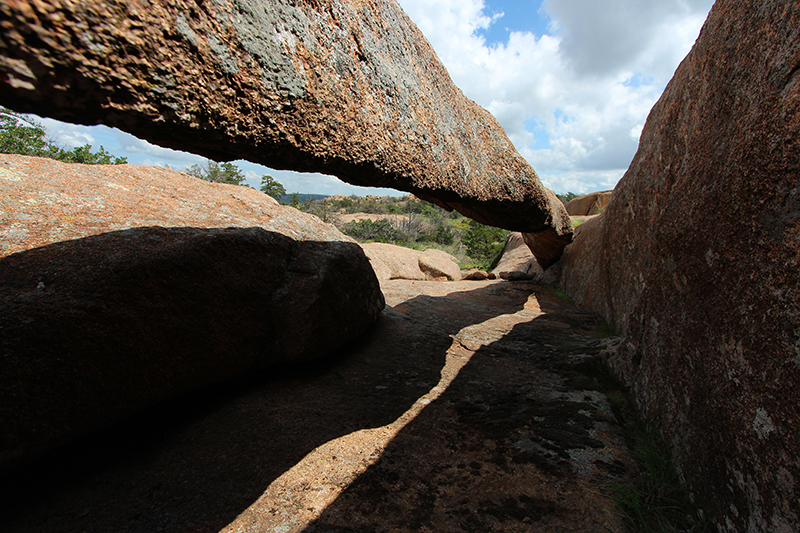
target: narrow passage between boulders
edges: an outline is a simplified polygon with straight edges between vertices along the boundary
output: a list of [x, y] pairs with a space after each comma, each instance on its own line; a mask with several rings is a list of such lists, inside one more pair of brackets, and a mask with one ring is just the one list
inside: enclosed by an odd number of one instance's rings
[[605, 343], [595, 337], [595, 318], [556, 296], [551, 289], [529, 282], [484, 281], [440, 282], [392, 280], [381, 283], [388, 304], [375, 328], [351, 348], [315, 366], [283, 367], [158, 407], [65, 448], [13, 474], [13, 489], [0, 506], [0, 531], [162, 531], [291, 532], [454, 531], [621, 531], [611, 493], [611, 483], [626, 481], [637, 472], [606, 394], [616, 390], [599, 357]]

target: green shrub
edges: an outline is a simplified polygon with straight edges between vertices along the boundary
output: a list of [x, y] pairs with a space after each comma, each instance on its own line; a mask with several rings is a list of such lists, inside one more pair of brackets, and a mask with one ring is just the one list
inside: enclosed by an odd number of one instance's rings
[[431, 231], [427, 233], [423, 233], [415, 240], [418, 242], [432, 242], [443, 245], [449, 245], [453, 243], [455, 236], [452, 228], [445, 224], [440, 223]]
[[46, 132], [43, 126], [37, 122], [0, 106], [0, 153], [15, 154], [49, 158], [69, 163], [96, 164], [127, 164], [127, 159], [123, 157], [117, 157], [110, 154], [101, 146], [98, 152], [91, 152], [92, 146], [87, 144], [70, 150], [64, 150], [46, 137]]
[[468, 255], [474, 260], [476, 264], [480, 265], [485, 269], [489, 269], [499, 261], [499, 257], [503, 250], [506, 238], [510, 232], [502, 229], [489, 226], [470, 220], [461, 242], [465, 245]]
[[365, 220], [355, 221], [345, 224], [340, 228], [342, 232], [361, 242], [370, 241], [389, 243], [405, 242], [405, 237], [389, 220], [385, 219], [374, 221], [367, 219]]

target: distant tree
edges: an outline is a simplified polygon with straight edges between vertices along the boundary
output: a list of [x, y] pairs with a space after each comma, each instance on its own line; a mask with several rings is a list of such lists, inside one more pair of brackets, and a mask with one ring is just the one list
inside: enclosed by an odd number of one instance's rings
[[293, 192], [288, 195], [289, 197], [289, 205], [298, 209], [300, 209], [302, 205], [299, 194], [298, 192]]
[[64, 151], [64, 156], [62, 161], [74, 163], [93, 164], [122, 164], [127, 163], [127, 159], [114, 156], [105, 151], [104, 147], [100, 146], [99, 152], [91, 153], [91, 145], [86, 144], [71, 151]]
[[264, 175], [261, 179], [261, 185], [260, 190], [280, 202], [282, 197], [286, 195], [286, 191], [283, 185], [272, 177], [268, 175]]
[[427, 236], [430, 241], [443, 245], [449, 245], [453, 243], [455, 237], [452, 228], [446, 224], [441, 223], [436, 226], [435, 230], [428, 234]]
[[495, 259], [502, 251], [506, 238], [509, 233], [507, 230], [484, 225], [472, 220], [470, 220], [462, 241], [467, 250], [467, 254], [483, 268], [490, 268]]
[[360, 212], [368, 213], [373, 214], [387, 214], [387, 210], [386, 207], [379, 197], [372, 196], [367, 196], [362, 199], [359, 206]]
[[555, 194], [564, 205], [573, 199], [579, 196], [578, 194], [572, 192], [568, 192], [564, 194]]
[[390, 221], [386, 219], [374, 221], [367, 219], [363, 220], [350, 222], [342, 226], [341, 231], [346, 234], [352, 237], [360, 242], [371, 241], [387, 243], [396, 243], [405, 241], [405, 235], [392, 225]]
[[189, 167], [185, 172], [190, 175], [211, 182], [224, 183], [236, 185], [245, 185], [245, 178], [241, 170], [235, 165], [229, 162], [219, 163], [209, 160], [202, 164], [195, 164]]
[[325, 200], [313, 200], [309, 197], [303, 204], [302, 210], [316, 216], [325, 222], [334, 222], [335, 214], [331, 203]]
[[50, 158], [69, 163], [98, 164], [122, 164], [127, 163], [127, 159], [123, 157], [117, 157], [110, 154], [101, 146], [99, 152], [91, 153], [92, 146], [87, 144], [70, 150], [65, 150], [57, 146], [54, 142], [47, 138], [45, 129], [40, 123], [0, 106], [0, 153], [18, 154]]

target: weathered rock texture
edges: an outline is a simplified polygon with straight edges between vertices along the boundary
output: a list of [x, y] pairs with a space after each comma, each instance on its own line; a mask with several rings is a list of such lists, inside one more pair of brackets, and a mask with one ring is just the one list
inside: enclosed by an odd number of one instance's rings
[[501, 258], [497, 265], [492, 271], [497, 276], [503, 279], [533, 279], [542, 273], [542, 269], [537, 262], [531, 251], [525, 244], [522, 234], [516, 232], [509, 235], [506, 241]]
[[394, 280], [381, 283], [388, 304], [374, 328], [359, 342], [311, 373], [304, 366], [288, 368], [269, 379], [241, 380], [175, 401], [78, 441], [56, 454], [0, 478], [0, 529], [3, 533], [214, 532], [479, 532], [530, 533], [623, 531], [619, 509], [614, 506], [610, 477], [623, 485], [640, 474], [625, 443], [623, 421], [630, 415], [610, 403], [607, 394], [620, 392], [604, 372], [600, 353], [604, 345], [593, 336], [594, 317], [557, 297], [551, 290], [531, 283], [479, 282], [435, 282]]
[[604, 214], [581, 225], [562, 263], [564, 288], [585, 307], [601, 313], [625, 334], [625, 340], [609, 363], [631, 387], [645, 412], [660, 416], [697, 501], [723, 531], [796, 531], [800, 518], [800, 393], [800, 158], [800, 5], [795, 1], [749, 2], [718, 0], [692, 52], [686, 58], [651, 113], [641, 137], [639, 150]]
[[603, 191], [599, 192], [595, 192], [580, 196], [573, 199], [568, 202], [565, 207], [569, 215], [576, 216], [597, 215], [603, 213], [611, 198], [613, 191]]
[[381, 280], [399, 279], [414, 280], [428, 280], [440, 278], [457, 281], [462, 278], [458, 263], [455, 258], [443, 251], [434, 249], [428, 249], [421, 251], [395, 245], [383, 243], [369, 243], [361, 245], [376, 274], [377, 278]]
[[309, 360], [329, 353], [360, 335], [378, 316], [385, 303], [376, 278], [359, 246], [314, 217], [277, 204], [267, 196], [249, 188], [207, 183], [170, 170], [130, 166], [84, 166], [21, 156], [0, 156], [0, 240], [3, 256], [0, 263], [0, 470], [91, 429], [161, 400], [281, 361]]
[[192, 151], [219, 160], [241, 158], [278, 168], [331, 173], [353, 184], [399, 188], [488, 224], [543, 235], [535, 252], [545, 266], [571, 241], [572, 228], [562, 205], [540, 182], [531, 166], [519, 155], [495, 119], [458, 90], [426, 40], [394, 0], [345, 0], [333, 2], [274, 0], [217, 0], [199, 3], [187, 0], [134, 2], [120, 0], [52, 3], [11, 0], [0, 5], [0, 101], [11, 107], [77, 123], [105, 123], [165, 146]]

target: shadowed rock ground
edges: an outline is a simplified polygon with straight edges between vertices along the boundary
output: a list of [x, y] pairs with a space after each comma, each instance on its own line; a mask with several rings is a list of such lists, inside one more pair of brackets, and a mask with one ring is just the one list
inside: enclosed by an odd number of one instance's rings
[[280, 531], [284, 532], [453, 531], [599, 531], [620, 529], [609, 491], [611, 483], [635, 475], [635, 468], [605, 393], [613, 389], [598, 360], [603, 344], [594, 337], [594, 318], [553, 295], [548, 288], [525, 282], [434, 282], [397, 280], [382, 282], [388, 305], [374, 330], [323, 365], [282, 367], [194, 394], [143, 413], [49, 455], [0, 479], [0, 531]]

